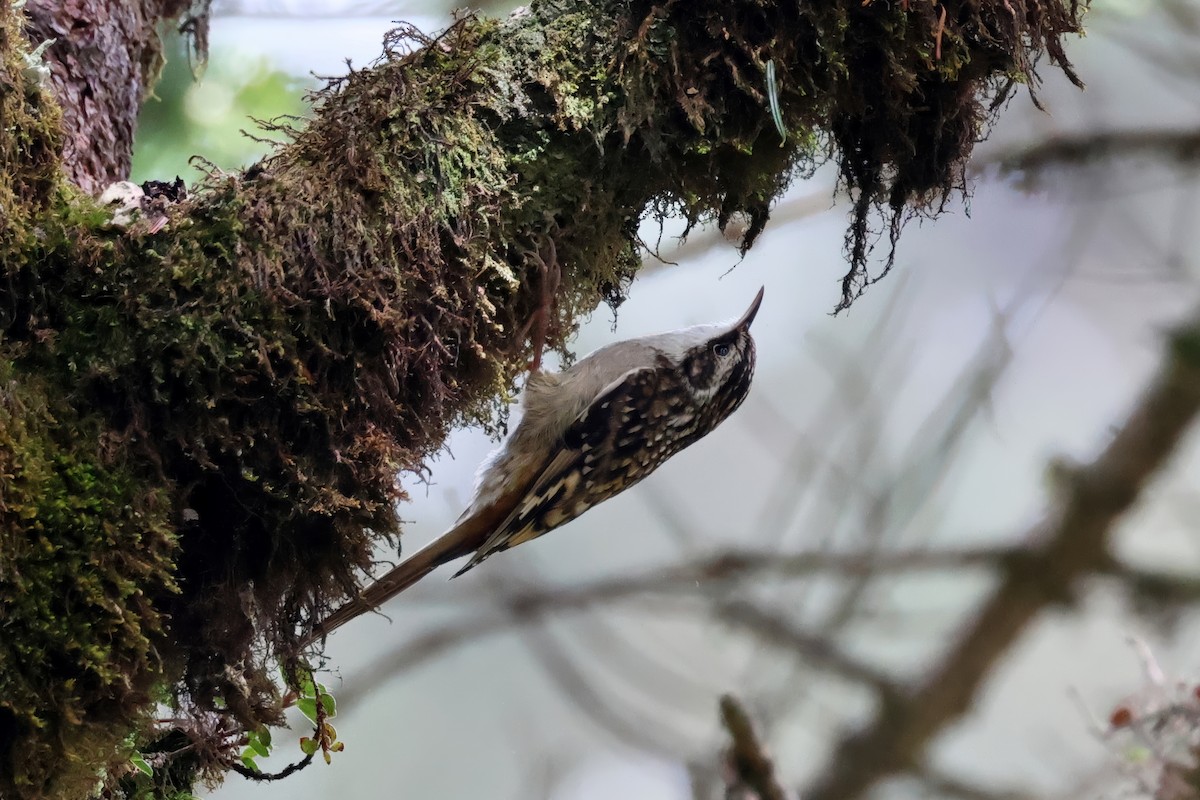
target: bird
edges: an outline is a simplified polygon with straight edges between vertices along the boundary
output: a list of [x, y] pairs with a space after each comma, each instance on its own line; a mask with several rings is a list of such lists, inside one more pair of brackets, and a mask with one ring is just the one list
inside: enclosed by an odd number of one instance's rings
[[710, 433], [744, 402], [754, 374], [756, 347], [749, 330], [763, 299], [762, 287], [742, 317], [726, 323], [700, 325], [617, 342], [598, 349], [561, 372], [534, 372], [528, 379], [521, 401], [522, 417], [510, 435], [479, 467], [473, 500], [449, 530], [366, 587], [358, 595], [313, 626], [301, 644], [306, 646], [405, 590], [443, 564], [472, 555], [453, 577], [461, 576], [495, 554], [538, 537], [569, 522], [596, 505], [643, 480], [669, 458]]

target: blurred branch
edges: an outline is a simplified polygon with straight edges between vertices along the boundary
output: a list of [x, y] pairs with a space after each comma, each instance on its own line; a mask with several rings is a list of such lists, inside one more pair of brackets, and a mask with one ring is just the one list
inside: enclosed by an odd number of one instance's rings
[[720, 700], [722, 722], [732, 741], [727, 753], [727, 757], [730, 774], [727, 778], [727, 788], [726, 797], [733, 799], [746, 797], [748, 793], [758, 800], [786, 800], [787, 795], [775, 776], [773, 763], [756, 735], [747, 713], [735, 697], [726, 693]]
[[[539, 620], [543, 615], [585, 609], [603, 603], [651, 593], [685, 590], [712, 590], [714, 582], [745, 579], [766, 574], [789, 577], [828, 572], [846, 576], [870, 570], [871, 574], [932, 570], [999, 567], [1021, 552], [1010, 548], [981, 548], [943, 551], [918, 550], [887, 553], [801, 553], [788, 556], [769, 552], [729, 552], [675, 566], [573, 586], [532, 588], [523, 591], [489, 592], [485, 597], [469, 596], [484, 608], [464, 622], [448, 624], [421, 634], [367, 665], [361, 673], [339, 693], [340, 703], [348, 709], [382, 682], [461, 645]], [[460, 600], [465, 596], [460, 592], [451, 592], [445, 600]]]
[[969, 782], [955, 776], [932, 769], [920, 770], [917, 776], [928, 791], [926, 794], [935, 794], [960, 800], [1030, 800], [1032, 795], [1019, 791], [990, 789], [973, 782]]
[[793, 651], [812, 664], [825, 669], [840, 677], [870, 686], [886, 698], [897, 693], [898, 688], [895, 682], [883, 672], [852, 658], [840, 650], [828, 636], [806, 632], [796, 627], [792, 620], [748, 603], [738, 602], [720, 606], [716, 613], [724, 621], [754, 632], [757, 636], [773, 645]]
[[1156, 606], [1175, 607], [1200, 603], [1200, 578], [1193, 574], [1160, 570], [1144, 569], [1113, 563], [1104, 572], [1116, 580], [1137, 600]]
[[[705, 225], [689, 235], [677, 237], [674, 245], [664, 250], [658, 245], [651, 247], [649, 243], [643, 243], [649, 257], [645, 261], [642, 274], [647, 275], [663, 268], [699, 258], [718, 248], [727, 249], [731, 257], [742, 258], [737, 253], [737, 249], [747, 228], [747, 224], [737, 224], [731, 221], [723, 230], [714, 223]], [[781, 200], [771, 213], [771, 226], [777, 230], [786, 225], [815, 217], [833, 208], [849, 196], [843, 187], [837, 186], [787, 197]]]
[[559, 689], [559, 695], [597, 725], [609, 733], [619, 742], [656, 753], [671, 753], [679, 740], [678, 732], [672, 731], [660, 720], [643, 708], [618, 707], [608, 695], [598, 689], [595, 682], [586, 675], [544, 625], [533, 625], [525, 627], [526, 641], [530, 652], [539, 662], [546, 674]]
[[1076, 581], [1085, 576], [1109, 569], [1109, 538], [1116, 522], [1138, 499], [1145, 486], [1171, 457], [1200, 408], [1200, 317], [1173, 334], [1159, 373], [1105, 450], [1089, 465], [1069, 471], [1057, 507], [1025, 537], [1034, 545], [1029, 557], [1009, 561], [1004, 578], [938, 665], [929, 670], [927, 679], [897, 699], [883, 703], [875, 719], [859, 731], [848, 735], [836, 746], [829, 764], [803, 795], [809, 800], [839, 800], [864, 796], [878, 781], [918, 765], [930, 741], [967, 711], [994, 664], [1005, 654], [1033, 619], [1050, 605], [1067, 600]]
[[921, 549], [886, 552], [810, 552], [791, 554], [733, 550], [674, 566], [577, 585], [510, 592], [503, 602], [519, 612], [527, 607], [539, 608], [545, 605], [572, 608], [643, 593], [702, 588], [711, 589], [714, 582], [743, 580], [768, 574], [774, 577], [793, 578], [822, 573], [831, 573], [843, 576], [992, 567], [1020, 552], [1020, 548], [1004, 547], [974, 548], [938, 550]]
[[[1003, 174], [1018, 172], [1038, 172], [1065, 166], [1085, 166], [1114, 159], [1147, 158], [1165, 162], [1192, 163], [1200, 161], [1200, 128], [1185, 128], [1088, 132], [1050, 137], [1028, 144], [981, 152], [971, 161], [970, 170], [977, 175], [995, 167]], [[650, 257], [645, 266], [646, 273], [702, 256], [719, 247], [736, 248], [741, 227], [732, 226], [723, 232], [712, 224], [679, 241], [676, 246], [665, 249], [646, 247]], [[772, 212], [773, 228], [809, 219], [832, 209], [849, 197], [844, 190], [839, 187], [784, 198]]]
[[[1003, 174], [1026, 171], [1035, 172], [1066, 166], [1084, 166], [1113, 159], [1144, 158], [1177, 163], [1194, 163], [1200, 161], [1200, 128], [1146, 129], [1090, 132], [1049, 137], [1033, 143], [980, 152], [971, 162], [971, 172], [978, 174], [995, 167]], [[711, 250], [727, 246], [732, 250], [738, 245], [740, 228], [734, 226], [723, 232], [712, 224], [679, 241], [677, 245], [664, 250], [646, 247], [651, 258], [645, 262], [647, 273], [707, 254]], [[839, 187], [787, 197], [772, 211], [772, 223], [775, 228], [814, 217], [834, 208], [849, 196]]]
[[[1021, 293], [1007, 309], [992, 308], [991, 327], [968, 362], [970, 366], [959, 375], [952, 386], [913, 432], [893, 478], [873, 494], [860, 526], [875, 536], [866, 546], [871, 553], [884, 553], [889, 538], [894, 538], [910, 524], [952, 471], [971, 430], [992, 411], [991, 398], [1001, 378], [1012, 362], [1013, 349], [1008, 328], [1013, 316], [1027, 305], [1030, 296]], [[856, 574], [818, 633], [829, 635], [849, 623], [857, 613], [873, 579], [872, 573]], [[858, 471], [865, 472], [873, 458], [866, 451]], [[872, 447], [878, 447], [883, 437], [875, 434]]]
[[[612, 696], [619, 691], [630, 707], [643, 710], [660, 709], [667, 711], [704, 706], [712, 699], [713, 687], [707, 674], [696, 669], [694, 664], [670, 652], [668, 639], [652, 635], [642, 638], [633, 630], [634, 626], [621, 624], [613, 619], [617, 615], [598, 613], [578, 615], [557, 628], [566, 644], [571, 645], [573, 652], [587, 654], [580, 660], [593, 679], [607, 687], [606, 694]], [[671, 740], [675, 751], [687, 737], [682, 731]]]
[[1200, 160], [1200, 128], [1087, 132], [1076, 135], [1066, 135], [1047, 138], [1033, 144], [1002, 149], [988, 154], [982, 154], [972, 162], [973, 171], [980, 172], [987, 167], [997, 166], [1002, 173], [1022, 171], [1038, 171], [1063, 166], [1079, 166], [1116, 158], [1152, 158], [1156, 160], [1190, 163]]

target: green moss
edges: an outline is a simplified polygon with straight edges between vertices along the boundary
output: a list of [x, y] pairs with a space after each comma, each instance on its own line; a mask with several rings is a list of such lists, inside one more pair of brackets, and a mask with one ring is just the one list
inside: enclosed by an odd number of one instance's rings
[[173, 591], [173, 560], [176, 548], [165, 494], [148, 489], [138, 476], [104, 460], [97, 425], [56, 404], [40, 382], [22, 374], [5, 358], [0, 361], [0, 601], [6, 634], [0, 640], [0, 793], [6, 797], [81, 796], [97, 782], [97, 766], [111, 764], [127, 731], [146, 715], [150, 688], [163, 677], [164, 622], [153, 601]]
[[58, 182], [58, 170], [62, 139], [59, 127], [60, 113], [29, 68], [26, 60], [32, 50], [20, 33], [20, 15], [7, 0], [0, 3], [0, 273], [21, 263], [36, 237], [33, 221], [48, 207]]

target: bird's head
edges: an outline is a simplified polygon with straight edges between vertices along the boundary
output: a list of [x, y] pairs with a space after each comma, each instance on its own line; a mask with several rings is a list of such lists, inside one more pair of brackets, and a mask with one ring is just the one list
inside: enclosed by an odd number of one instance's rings
[[740, 405], [747, 395], [754, 371], [756, 351], [750, 328], [761, 303], [764, 291], [760, 290], [742, 317], [730, 322], [696, 326], [665, 334], [662, 350], [664, 356], [671, 360], [686, 379], [698, 404], [713, 407], [719, 420], [725, 418]]

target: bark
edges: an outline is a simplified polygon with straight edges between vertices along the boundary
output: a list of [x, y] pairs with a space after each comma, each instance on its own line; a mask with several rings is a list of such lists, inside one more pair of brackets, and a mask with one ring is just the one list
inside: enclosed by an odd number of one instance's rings
[[[146, 39], [152, 18], [177, 4], [33, 6], [44, 32], [65, 37], [51, 49], [53, 80], [44, 88], [11, 5], [0, 5], [0, 456], [0, 588], [9, 635], [0, 646], [0, 794], [16, 797], [71, 794], [106, 769], [110, 791], [131, 794], [222, 776], [243, 734], [281, 720], [283, 700], [273, 678], [281, 661], [291, 684], [303, 682], [297, 643], [306, 624], [348, 595], [376, 545], [399, 534], [397, 473], [419, 472], [453, 425], [474, 419], [495, 426], [515, 378], [543, 345], [563, 348], [578, 319], [605, 299], [615, 307], [640, 265], [638, 225], [644, 215], [680, 212], [691, 221], [746, 219], [749, 248], [788, 182], [832, 151], [856, 199], [847, 236], [852, 263], [842, 302], [861, 292], [872, 218], [897, 226], [907, 211], [933, 208], [960, 183], [964, 161], [1015, 76], [1033, 82], [1031, 63], [1046, 51], [1068, 70], [1060, 38], [1078, 27], [1075, 7], [1049, 0], [925, 4], [732, 0], [723, 3], [547, 2], [505, 22], [466, 17], [436, 39], [403, 28], [390, 35], [379, 63], [328, 84], [304, 127], [273, 126], [288, 143], [240, 175], [212, 174], [185, 203], [145, 202], [140, 221], [120, 226], [82, 194], [124, 174], [135, 109], [155, 71], [158, 46]], [[133, 745], [157, 765], [152, 778], [134, 771], [127, 760]], [[149, 720], [163, 698], [178, 710], [169, 731]], [[46, 88], [59, 91], [62, 126]]]
[[108, 184], [128, 178], [137, 118], [146, 95], [151, 90], [164, 62], [159, 29], [164, 22], [174, 20], [188, 10], [192, 0], [30, 0], [24, 8], [28, 18], [26, 33], [32, 43], [54, 40], [44, 56], [51, 70], [50, 83], [63, 111], [64, 148], [62, 156], [64, 176], [88, 193], [99, 194]]

